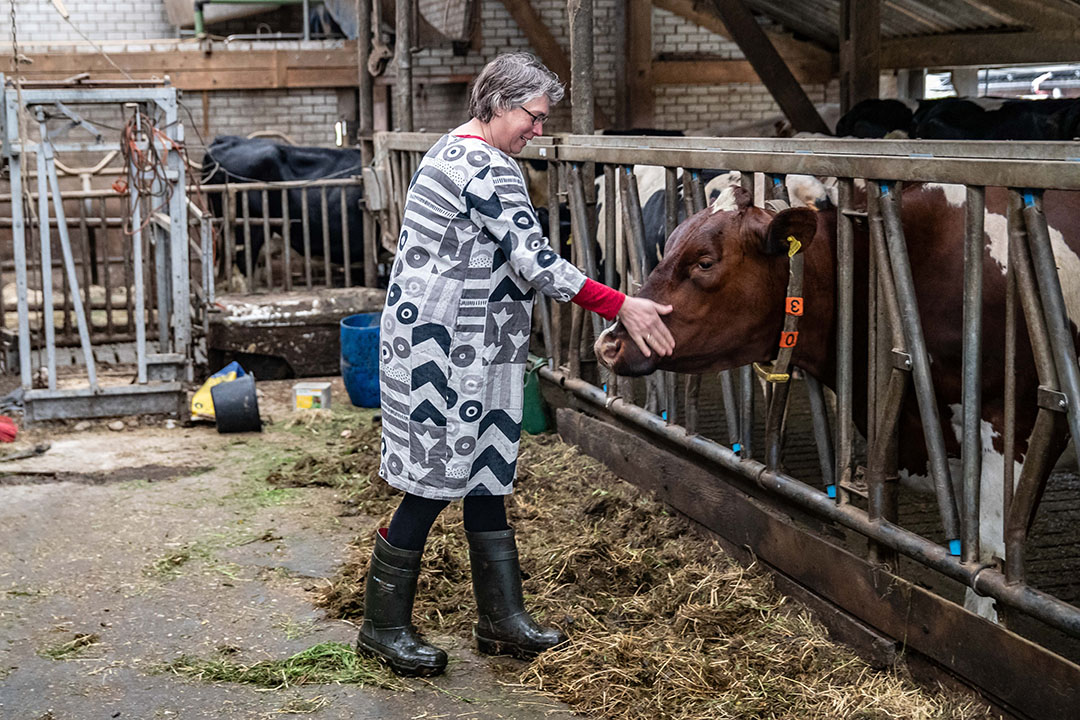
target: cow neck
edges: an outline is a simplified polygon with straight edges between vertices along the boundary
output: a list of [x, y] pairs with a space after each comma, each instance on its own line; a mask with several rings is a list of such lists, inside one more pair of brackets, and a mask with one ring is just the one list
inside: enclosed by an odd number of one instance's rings
[[[804, 255], [801, 251], [801, 243], [793, 236], [788, 236], [786, 240], [788, 244], [789, 272], [785, 301], [785, 316], [783, 329], [781, 333], [777, 357], [769, 363], [754, 363], [753, 367], [757, 375], [766, 382], [777, 384], [787, 383], [790, 379], [790, 361], [798, 339], [798, 324], [805, 307], [803, 293]], [[771, 209], [778, 210], [787, 209], [787, 204], [781, 201], [770, 201], [766, 204]]]

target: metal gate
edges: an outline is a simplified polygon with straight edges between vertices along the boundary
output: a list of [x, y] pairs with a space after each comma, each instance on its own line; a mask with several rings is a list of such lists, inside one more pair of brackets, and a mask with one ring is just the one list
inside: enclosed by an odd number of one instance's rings
[[[189, 256], [193, 249], [205, 272], [210, 248], [207, 233], [201, 233], [202, 246], [189, 247], [183, 125], [178, 121], [177, 90], [168, 86], [99, 88], [25, 87], [0, 77], [0, 104], [3, 108], [3, 153], [9, 169], [11, 224], [18, 330], [18, 362], [27, 420], [150, 413], [179, 413], [186, 397], [181, 382], [191, 379], [193, 306]], [[63, 191], [57, 169], [56, 153], [115, 153], [118, 139], [105, 137], [107, 128], [117, 132], [129, 165], [128, 186], [104, 191]], [[134, 377], [102, 377], [98, 365], [106, 361], [135, 365]], [[90, 116], [109, 106], [126, 121], [124, 127], [109, 128]], [[79, 356], [60, 380], [57, 362], [70, 344], [79, 347]], [[133, 351], [117, 353], [117, 343], [134, 343]], [[195, 285], [196, 297], [206, 294], [206, 282]], [[70, 232], [73, 226], [80, 230], [77, 247]], [[55, 257], [53, 229], [60, 248]], [[104, 287], [101, 299], [90, 291]], [[36, 184], [30, 181], [32, 169], [36, 169]]]
[[[838, 177], [837, 252], [838, 364], [835, 411], [830, 413], [821, 384], [807, 377], [817, 452], [825, 483], [818, 488], [786, 473], [781, 464], [789, 384], [772, 385], [760, 396], [750, 367], [726, 371], [719, 379], [725, 437], [710, 441], [698, 434], [700, 377], [657, 373], [644, 383], [611, 376], [591, 360], [592, 339], [605, 324], [595, 315], [589, 323], [579, 306], [555, 308], [544, 298], [536, 305], [550, 363], [540, 375], [572, 396], [571, 402], [655, 441], [657, 454], [670, 447], [697, 466], [743, 490], [857, 533], [869, 541], [853, 555], [841, 553], [853, 574], [866, 571], [873, 584], [918, 590], [895, 574], [897, 554], [967, 586], [975, 596], [994, 599], [1002, 609], [1029, 616], [1075, 640], [1080, 637], [1080, 607], [1030, 586], [1025, 579], [1024, 545], [1053, 461], [1048, 439], [1063, 426], [1080, 438], [1080, 374], [1042, 206], [1042, 189], [1080, 190], [1074, 146], [1067, 143], [958, 143], [954, 142], [565, 136], [527, 147], [522, 158], [548, 160], [549, 217], [557, 219], [560, 203], [570, 207], [574, 238], [572, 260], [590, 276], [612, 285], [617, 270], [624, 291], [634, 292], [649, 272], [634, 165], [665, 167], [666, 232], [673, 230], [679, 202], [689, 214], [705, 206], [701, 169], [741, 170], [744, 186], [753, 193], [755, 173], [760, 182], [756, 203], [784, 198], [785, 174]], [[1005, 452], [1004, 565], [979, 561], [978, 502], [981, 454], [980, 413], [982, 248], [985, 187], [1009, 187], [1009, 297], [1005, 331], [1012, 348], [1022, 321], [1030, 330], [1039, 380], [1038, 417], [1021, 475], [1013, 477], [1011, 449]], [[900, 216], [899, 185], [925, 181], [966, 186], [967, 224], [964, 237], [965, 265], [961, 492], [954, 495]], [[1001, 627], [933, 601], [930, 606], [953, 619], [939, 628], [925, 618], [922, 637], [914, 637], [910, 618], [898, 617], [880, 593], [854, 598], [836, 574], [813, 590], [995, 694], [1004, 672], [1039, 672], [1041, 683], [1010, 687], [1009, 705], [1037, 717], [1065, 717], [1075, 698], [1080, 666], [1022, 641]], [[918, 399], [944, 543], [902, 527], [896, 514], [895, 431], [904, 395], [909, 385]], [[870, 224], [870, 337], [854, 338], [854, 221]], [[385, 134], [377, 137], [377, 154], [387, 158], [383, 169], [406, 179], [435, 135]], [[861, 450], [854, 424], [852, 354], [854, 343], [868, 342], [867, 438]], [[644, 480], [644, 484], [723, 536], [716, 518], [731, 516], [670, 486], [675, 480]], [[743, 528], [741, 537], [785, 573], [819, 582], [829, 574], [811, 572], [796, 558], [780, 554], [759, 528]], [[604, 163], [606, 232], [596, 238], [588, 200], [592, 163]], [[978, 628], [966, 654], [947, 636], [959, 628]], [[615, 235], [615, 192], [621, 196], [626, 233]], [[605, 250], [607, 277], [598, 277], [594, 247]], [[866, 183], [866, 210], [854, 206], [855, 185]], [[1005, 413], [1006, 448], [1015, 435], [1015, 414]], [[755, 417], [765, 422], [764, 446], [759, 448], [753, 432]], [[593, 427], [586, 445], [603, 454], [605, 445]], [[404, 190], [391, 181], [391, 205], [400, 209]], [[1005, 404], [1015, 407], [1015, 381], [1008, 380]], [[558, 224], [550, 224], [552, 247], [560, 247]], [[632, 472], [633, 465], [605, 456], [605, 461]], [[708, 478], [694, 486], [714, 495]]]

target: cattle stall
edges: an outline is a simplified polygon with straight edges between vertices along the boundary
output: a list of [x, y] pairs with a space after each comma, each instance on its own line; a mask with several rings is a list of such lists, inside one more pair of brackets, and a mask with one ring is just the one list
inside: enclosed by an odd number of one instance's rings
[[[649, 276], [635, 166], [663, 166], [666, 231], [674, 231], [681, 202], [688, 217], [706, 207], [702, 170], [740, 170], [740, 190], [777, 215], [786, 208], [785, 175], [837, 177], [837, 208], [828, 223], [835, 238], [835, 333], [829, 344], [836, 368], [827, 390], [815, 375], [790, 364], [792, 347], [780, 347], [773, 360], [702, 375], [658, 371], [644, 378], [617, 377], [596, 362], [591, 349], [607, 323], [578, 309], [537, 302], [538, 325], [549, 362], [539, 371], [563, 433], [629, 480], [651, 491], [775, 573], [779, 583], [834, 617], [836, 630], [883, 665], [902, 651], [943, 666], [1020, 718], [1071, 718], [1080, 690], [1080, 597], [1065, 590], [1056, 595], [1034, 584], [1027, 560], [1035, 517], [1055, 512], [1069, 534], [1057, 574], [1072, 572], [1077, 547], [1075, 473], [1068, 493], [1046, 490], [1065, 436], [1080, 432], [1080, 373], [1061, 283], [1072, 261], [1048, 215], [1059, 220], [1080, 180], [1069, 143], [1022, 143], [563, 136], [526, 147], [521, 159], [546, 160], [549, 217], [568, 205], [572, 219], [571, 259], [592, 277], [633, 294]], [[927, 324], [922, 314], [937, 299], [926, 295], [919, 238], [905, 230], [904, 192], [914, 212], [928, 183], [940, 184], [937, 206], [961, 218], [955, 237], [935, 239], [958, 255], [957, 312]], [[399, 207], [405, 192], [400, 180], [435, 139], [432, 134], [378, 134], [377, 157], [395, 172], [387, 203]], [[897, 438], [925, 453], [927, 479], [900, 485]], [[988, 431], [983, 414], [982, 377], [1002, 377], [1003, 418]], [[802, 254], [794, 247], [786, 264], [787, 297], [802, 297]], [[947, 364], [962, 400], [946, 417], [937, 393]], [[777, 302], [776, 335], [814, 331]], [[1005, 288], [1002, 316], [983, 316], [984, 288]], [[945, 330], [964, 343], [956, 358], [930, 355]], [[983, 273], [984, 245], [1000, 255], [1004, 283]], [[990, 365], [989, 331], [1005, 338], [1004, 368]], [[931, 576], [968, 592], [951, 600], [927, 589]], [[593, 171], [607, 181], [595, 211], [584, 180]], [[1021, 364], [1017, 337], [1031, 337], [1031, 368]], [[1013, 450], [1018, 431], [1027, 442], [1022, 465]], [[621, 198], [623, 233], [615, 233], [616, 196]], [[563, 248], [558, 223], [550, 224], [551, 245]], [[856, 277], [865, 278], [865, 302], [856, 303]], [[1002, 491], [992, 495], [980, 483], [995, 476]], [[912, 523], [912, 503], [934, 509]], [[596, 238], [597, 213], [606, 213], [605, 235]], [[909, 428], [905, 411], [923, 422], [916, 435]]]

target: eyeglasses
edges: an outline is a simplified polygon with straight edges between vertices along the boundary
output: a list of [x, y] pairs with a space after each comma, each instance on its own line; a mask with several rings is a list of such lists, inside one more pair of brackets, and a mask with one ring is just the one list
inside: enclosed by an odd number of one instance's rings
[[544, 114], [535, 114], [530, 111], [523, 106], [520, 106], [520, 109], [527, 113], [533, 121], [534, 126], [537, 123], [542, 125], [548, 121], [549, 117]]

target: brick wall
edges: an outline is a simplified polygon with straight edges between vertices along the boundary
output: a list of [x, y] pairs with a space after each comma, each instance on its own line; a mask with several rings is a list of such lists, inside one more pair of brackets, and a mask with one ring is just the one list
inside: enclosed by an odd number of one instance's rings
[[[169, 23], [163, 3], [157, 0], [67, 0], [64, 4], [69, 13], [71, 23], [65, 22], [49, 0], [15, 0], [17, 33], [20, 43], [30, 41], [77, 41], [82, 39], [72, 24], [95, 41], [108, 40], [137, 40], [176, 37], [176, 28]], [[9, 3], [3, 2], [3, 31], [0, 36], [5, 44], [10, 44]]]
[[654, 7], [652, 18], [653, 52], [655, 56], [669, 56], [705, 54], [715, 58], [734, 59], [744, 59], [744, 55], [735, 43], [669, 11]]
[[[222, 91], [209, 93], [209, 123], [204, 123], [201, 93], [190, 93], [184, 97], [183, 103], [191, 112], [197, 130], [208, 144], [214, 136], [228, 134], [245, 135], [257, 131], [276, 131], [289, 136], [295, 143], [303, 145], [334, 145], [334, 125], [340, 117], [336, 89], [293, 89], [287, 90]], [[197, 146], [197, 135], [189, 128], [187, 132], [189, 147]], [[184, 114], [184, 123], [190, 123], [191, 119]]]

